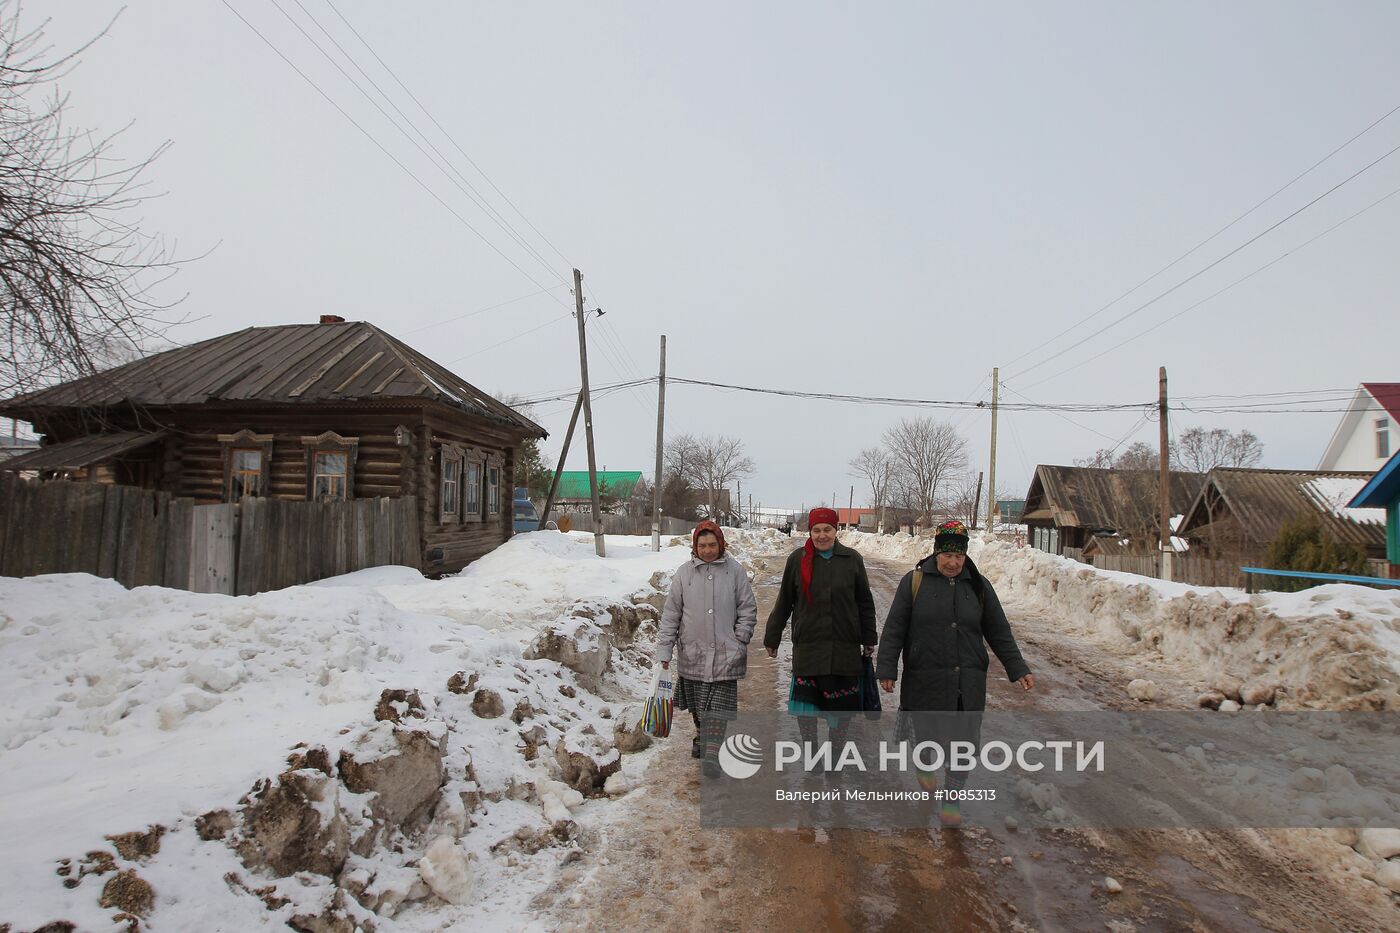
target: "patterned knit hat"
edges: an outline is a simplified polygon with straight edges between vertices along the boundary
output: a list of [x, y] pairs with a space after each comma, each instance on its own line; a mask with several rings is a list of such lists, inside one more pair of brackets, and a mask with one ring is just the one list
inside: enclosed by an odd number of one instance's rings
[[949, 519], [936, 527], [934, 553], [966, 554], [968, 550], [969, 538], [968, 532], [964, 523], [956, 519]]

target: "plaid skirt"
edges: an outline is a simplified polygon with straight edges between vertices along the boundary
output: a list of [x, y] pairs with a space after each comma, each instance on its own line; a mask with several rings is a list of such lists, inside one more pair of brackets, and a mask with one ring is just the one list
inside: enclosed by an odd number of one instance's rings
[[689, 710], [697, 714], [727, 712], [737, 712], [737, 680], [729, 680], [709, 682], [688, 679], [682, 676], [677, 676], [674, 691], [674, 704], [677, 709]]

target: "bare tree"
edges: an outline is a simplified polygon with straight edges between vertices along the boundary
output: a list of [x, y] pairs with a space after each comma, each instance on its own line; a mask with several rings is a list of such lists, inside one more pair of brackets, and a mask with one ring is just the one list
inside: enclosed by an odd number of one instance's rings
[[863, 450], [849, 462], [851, 475], [864, 479], [871, 488], [871, 507], [879, 510], [879, 530], [883, 531], [885, 526], [885, 510], [890, 496], [890, 483], [893, 467], [890, 457], [886, 451], [878, 447], [870, 447]]
[[1078, 467], [1101, 469], [1113, 469], [1115, 456], [1113, 450], [1105, 448], [1100, 448], [1091, 457], [1074, 459], [1074, 465]]
[[1159, 451], [1146, 443], [1140, 441], [1132, 444], [1120, 454], [1114, 463], [1114, 468], [1123, 471], [1160, 471], [1160, 456]]
[[945, 486], [945, 493], [940, 497], [938, 507], [940, 514], [960, 519], [970, 527], [975, 527], [980, 508], [979, 495], [981, 491], [980, 475], [974, 471], [952, 477]]
[[905, 420], [884, 432], [883, 442], [893, 465], [892, 484], [898, 504], [915, 509], [922, 516], [932, 516], [941, 486], [950, 477], [967, 466], [966, 443], [949, 423], [925, 417]]
[[44, 26], [22, 27], [20, 3], [0, 0], [0, 302], [0, 397], [100, 371], [163, 333], [172, 322], [161, 318], [173, 305], [152, 298], [154, 288], [175, 272], [176, 264], [161, 240], [139, 232], [132, 214], [144, 201], [142, 174], [169, 144], [133, 164], [118, 161], [114, 145], [117, 134], [101, 136], [67, 127], [62, 120], [67, 99], [54, 86], [91, 43], [67, 55], [53, 56], [43, 37]]
[[709, 514], [713, 518], [717, 515], [719, 493], [735, 481], [751, 475], [756, 471], [753, 461], [745, 455], [742, 439], [727, 435], [716, 436], [683, 434], [671, 439], [667, 446], [664, 460], [668, 469], [705, 496]]
[[1216, 467], [1253, 467], [1262, 459], [1263, 443], [1251, 431], [1244, 429], [1233, 433], [1219, 427], [1208, 431], [1199, 427], [1193, 427], [1182, 434], [1172, 449], [1173, 468], [1189, 472], [1206, 473]]

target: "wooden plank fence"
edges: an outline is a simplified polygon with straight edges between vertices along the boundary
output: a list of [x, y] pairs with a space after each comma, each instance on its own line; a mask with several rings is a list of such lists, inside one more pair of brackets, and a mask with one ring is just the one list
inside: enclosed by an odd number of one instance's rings
[[[1172, 558], [1172, 576], [1174, 581], [1199, 586], [1223, 586], [1244, 588], [1245, 576], [1240, 570], [1239, 561], [1215, 560], [1188, 553], [1177, 553]], [[1156, 553], [1145, 554], [1093, 555], [1092, 564], [1100, 568], [1156, 578], [1159, 572]]]
[[417, 506], [412, 498], [382, 498], [318, 503], [249, 498], [238, 504], [198, 505], [191, 499], [130, 487], [57, 481], [38, 483], [0, 472], [0, 575], [20, 577], [51, 573], [80, 572], [114, 579], [126, 586], [157, 585], [200, 592], [246, 595], [308, 582], [369, 567], [396, 564], [422, 569]]

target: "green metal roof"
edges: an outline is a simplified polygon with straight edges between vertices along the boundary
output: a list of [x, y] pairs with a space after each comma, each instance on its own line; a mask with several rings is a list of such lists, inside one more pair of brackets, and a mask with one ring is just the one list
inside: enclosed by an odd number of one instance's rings
[[[608, 494], [624, 498], [630, 497], [636, 484], [642, 476], [641, 471], [599, 471], [597, 475], [601, 492], [602, 484], [606, 483]], [[556, 499], [591, 499], [588, 471], [563, 471], [560, 476], [558, 489]]]

